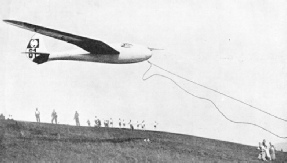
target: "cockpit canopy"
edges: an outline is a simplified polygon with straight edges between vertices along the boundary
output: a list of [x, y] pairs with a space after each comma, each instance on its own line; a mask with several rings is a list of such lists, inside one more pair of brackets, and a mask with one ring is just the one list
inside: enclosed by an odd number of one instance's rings
[[126, 48], [130, 48], [134, 45], [128, 43], [124, 43], [120, 46]]

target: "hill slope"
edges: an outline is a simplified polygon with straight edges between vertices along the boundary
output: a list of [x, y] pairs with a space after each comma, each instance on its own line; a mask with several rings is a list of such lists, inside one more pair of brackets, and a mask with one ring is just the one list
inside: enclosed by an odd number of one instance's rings
[[[0, 120], [0, 162], [18, 161], [29, 162], [120, 162], [260, 162], [257, 160], [258, 152], [256, 147], [249, 146], [233, 143], [185, 135], [166, 133], [164, 132], [131, 130], [127, 129], [109, 128], [80, 127], [65, 125], [57, 125], [42, 123], [22, 122], [10, 120]], [[287, 154], [282, 152], [277, 152], [277, 162], [287, 162]], [[151, 142], [144, 141], [147, 137]]]

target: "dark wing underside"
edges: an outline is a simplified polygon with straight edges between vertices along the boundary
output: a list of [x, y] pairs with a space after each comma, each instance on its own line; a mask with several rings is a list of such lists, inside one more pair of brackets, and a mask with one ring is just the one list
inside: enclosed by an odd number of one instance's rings
[[56, 30], [40, 26], [18, 21], [10, 20], [2, 20], [5, 22], [34, 32], [61, 40], [75, 45], [91, 53], [96, 54], [111, 54], [111, 55], [115, 54], [119, 54], [119, 52], [108, 45], [101, 41], [92, 39], [85, 37], [80, 36], [71, 34], [69, 33], [63, 32]]

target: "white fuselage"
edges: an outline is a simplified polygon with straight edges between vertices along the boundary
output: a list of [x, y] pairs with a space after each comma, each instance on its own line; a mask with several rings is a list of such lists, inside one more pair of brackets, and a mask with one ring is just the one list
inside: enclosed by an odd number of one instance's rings
[[119, 54], [105, 54], [107, 55], [99, 54], [93, 54], [81, 49], [74, 51], [70, 52], [52, 53], [50, 55], [48, 61], [59, 60], [72, 60], [81, 61], [96, 62], [105, 63], [120, 64], [133, 63], [140, 62], [144, 61], [148, 59], [152, 56], [152, 51], [146, 47], [141, 45], [130, 44], [124, 43], [126, 44], [109, 44], [109, 47], [110, 46], [116, 50], [119, 51]]

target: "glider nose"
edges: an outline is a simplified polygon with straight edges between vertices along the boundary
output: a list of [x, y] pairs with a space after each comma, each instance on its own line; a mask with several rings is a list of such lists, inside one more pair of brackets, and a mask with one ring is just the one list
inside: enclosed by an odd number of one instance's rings
[[150, 54], [146, 54], [146, 59], [148, 59], [152, 57], [152, 53], [148, 53]]
[[164, 50], [162, 49], [155, 48], [147, 47], [148, 48], [150, 52], [147, 56], [147, 60], [148, 59], [152, 57], [152, 52], [156, 50]]

